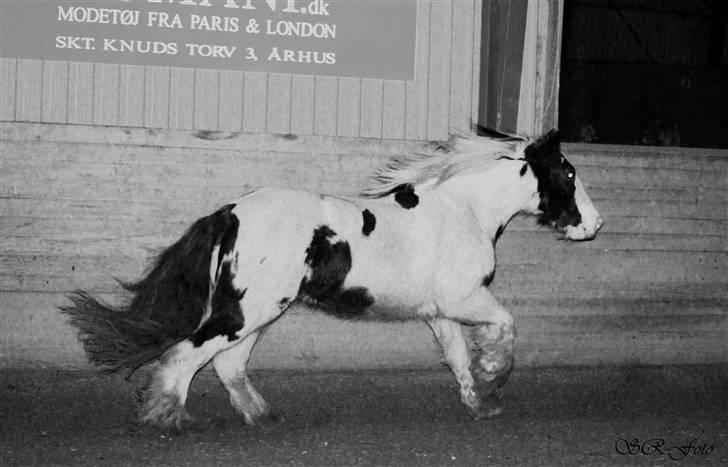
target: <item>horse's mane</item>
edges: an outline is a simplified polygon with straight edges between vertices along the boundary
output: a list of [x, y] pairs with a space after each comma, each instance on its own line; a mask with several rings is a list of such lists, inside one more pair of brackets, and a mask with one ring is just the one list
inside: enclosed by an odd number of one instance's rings
[[388, 195], [404, 184], [418, 185], [428, 182], [436, 185], [460, 174], [490, 169], [500, 158], [514, 159], [521, 157], [524, 149], [533, 140], [529, 137], [507, 135], [496, 137], [468, 136], [456, 134], [451, 136], [447, 141], [429, 143], [430, 151], [393, 157], [372, 176], [368, 185], [362, 192], [362, 196], [369, 198], [380, 198]]

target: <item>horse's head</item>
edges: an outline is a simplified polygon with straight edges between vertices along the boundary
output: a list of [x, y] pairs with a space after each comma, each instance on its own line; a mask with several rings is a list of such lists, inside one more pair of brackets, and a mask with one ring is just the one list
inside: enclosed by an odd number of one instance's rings
[[534, 211], [537, 215], [540, 223], [551, 226], [564, 233], [564, 238], [572, 240], [589, 240], [595, 237], [602, 224], [602, 219], [586, 193], [579, 179], [573, 166], [569, 163], [561, 152], [559, 131], [554, 129], [527, 146], [524, 151], [525, 159], [537, 180], [538, 204]]

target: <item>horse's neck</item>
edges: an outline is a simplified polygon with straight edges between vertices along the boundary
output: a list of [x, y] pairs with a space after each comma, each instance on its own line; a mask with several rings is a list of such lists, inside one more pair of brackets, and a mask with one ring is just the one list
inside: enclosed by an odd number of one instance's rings
[[473, 173], [451, 178], [443, 188], [468, 203], [470, 209], [475, 215], [481, 227], [491, 238], [495, 238], [499, 229], [503, 229], [513, 216], [528, 209], [536, 192], [536, 182], [530, 173], [523, 176], [519, 174], [520, 166], [516, 166], [512, 161], [505, 161], [489, 171], [484, 173]]

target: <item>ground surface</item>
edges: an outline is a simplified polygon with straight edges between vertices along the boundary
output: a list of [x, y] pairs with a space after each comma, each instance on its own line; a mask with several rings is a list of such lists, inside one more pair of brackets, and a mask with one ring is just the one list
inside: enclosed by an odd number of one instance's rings
[[[285, 423], [268, 432], [245, 426], [228, 405], [226, 394], [211, 372], [202, 372], [195, 381], [187, 407], [196, 420], [191, 429], [179, 435], [137, 426], [133, 421], [135, 384], [121, 378], [81, 372], [3, 370], [1, 379], [0, 420], [0, 466], [23, 465], [455, 465], [529, 464], [608, 465], [638, 464], [657, 465], [728, 465], [728, 366], [692, 367], [631, 367], [615, 368], [517, 369], [508, 383], [504, 415], [489, 421], [470, 421], [459, 403], [453, 381], [444, 369], [321, 373], [259, 372], [252, 375], [260, 391], [287, 415]], [[641, 444], [655, 438], [637, 450], [635, 438]]]

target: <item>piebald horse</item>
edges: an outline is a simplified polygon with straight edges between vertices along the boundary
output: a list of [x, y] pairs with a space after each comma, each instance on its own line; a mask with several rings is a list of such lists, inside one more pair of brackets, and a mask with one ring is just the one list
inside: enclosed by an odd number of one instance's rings
[[558, 132], [554, 130], [539, 138], [514, 138], [454, 137], [426, 153], [395, 158], [377, 172], [360, 198], [350, 198], [273, 188], [255, 190], [194, 223], [180, 239], [161, 253], [145, 277], [125, 286], [133, 295], [127, 305], [116, 307], [103, 303], [81, 290], [70, 296], [73, 304], [62, 308], [76, 327], [90, 362], [109, 371], [132, 370], [153, 362], [150, 382], [143, 394], [138, 416], [141, 422], [164, 427], [180, 428], [188, 418], [184, 404], [194, 375], [211, 360], [235, 408], [250, 425], [271, 426], [282, 418], [252, 386], [245, 369], [260, 332], [298, 302], [337, 317], [352, 320], [422, 320], [429, 324], [458, 383], [461, 401], [474, 418], [491, 417], [501, 412], [499, 391], [513, 368], [514, 318], [487, 289], [495, 270], [495, 243], [511, 218], [520, 212], [537, 216], [539, 222], [561, 231], [567, 240], [588, 240], [594, 238], [602, 223], [574, 169], [561, 152]]

